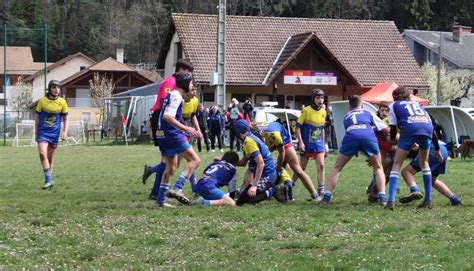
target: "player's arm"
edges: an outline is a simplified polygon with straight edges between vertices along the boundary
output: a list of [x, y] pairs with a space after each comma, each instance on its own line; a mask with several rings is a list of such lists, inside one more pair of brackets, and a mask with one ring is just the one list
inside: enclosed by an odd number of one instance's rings
[[203, 137], [202, 136], [201, 132], [200, 131], [200, 127], [195, 113], [192, 113], [191, 118], [191, 122], [194, 128], [198, 131], [200, 135], [199, 138]]
[[435, 150], [435, 154], [437, 158], [440, 163], [443, 162], [444, 159], [442, 155], [441, 155], [439, 143], [438, 138], [436, 131], [435, 132], [433, 128], [432, 140]]
[[389, 107], [390, 111], [389, 112], [389, 117], [390, 137], [390, 141], [392, 145], [394, 145], [397, 134], [397, 126], [398, 124], [397, 117], [394, 110], [393, 105], [392, 103]]
[[69, 124], [69, 120], [67, 115], [63, 115], [62, 117], [64, 124], [63, 133], [61, 134], [61, 138], [62, 140], [66, 140], [68, 133]]
[[258, 183], [261, 178], [265, 164], [262, 156], [260, 153], [256, 155], [255, 154], [254, 159], [256, 163], [256, 170], [251, 184], [252, 186], [248, 191], [248, 195], [252, 198], [256, 196]]
[[236, 163], [236, 166], [246, 166], [248, 161], [248, 159], [244, 154], [241, 159]]
[[39, 126], [40, 116], [39, 112], [36, 112], [35, 117], [35, 139], [36, 143], [38, 139], [38, 128]]
[[304, 152], [305, 150], [305, 145], [302, 139], [301, 130], [301, 128], [305, 121], [305, 113], [304, 109], [297, 121], [296, 126], [296, 133], [298, 141], [298, 146], [300, 151]]

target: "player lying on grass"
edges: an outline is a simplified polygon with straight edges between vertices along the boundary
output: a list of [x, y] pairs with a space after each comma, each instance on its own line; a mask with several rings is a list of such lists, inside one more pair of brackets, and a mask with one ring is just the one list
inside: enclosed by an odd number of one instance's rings
[[374, 130], [371, 126], [375, 126], [378, 131], [385, 130], [388, 135], [388, 127], [377, 116], [373, 116], [369, 111], [362, 109], [362, 101], [359, 96], [355, 95], [349, 98], [350, 111], [345, 115], [344, 122], [346, 133], [343, 139], [335, 164], [328, 180], [327, 189], [320, 204], [328, 204], [332, 197], [332, 193], [336, 186], [340, 173], [344, 167], [352, 158], [356, 154], [361, 151], [368, 157], [369, 162], [373, 168], [376, 179], [378, 190], [378, 201], [384, 207], [387, 201], [385, 193], [385, 177], [382, 166], [379, 148]]
[[275, 187], [277, 176], [274, 163], [273, 158], [267, 146], [257, 137], [251, 133], [249, 123], [245, 120], [241, 119], [236, 122], [234, 129], [239, 139], [243, 141], [243, 156], [237, 164], [239, 166], [244, 166], [249, 165], [244, 177], [243, 188], [236, 205], [242, 205], [246, 203], [250, 203], [254, 204], [274, 196], [280, 201], [284, 201], [285, 195], [288, 193], [285, 186]]
[[400, 130], [400, 136], [397, 145], [393, 166], [390, 175], [390, 183], [388, 200], [386, 208], [392, 210], [395, 208], [395, 199], [398, 188], [401, 167], [410, 150], [411, 146], [416, 142], [419, 146], [419, 166], [422, 170], [425, 190], [425, 200], [419, 207], [432, 208], [432, 177], [428, 159], [431, 142], [433, 142], [436, 150], [435, 154], [441, 162], [443, 158], [439, 152], [439, 146], [436, 134], [433, 131], [433, 126], [430, 118], [426, 110], [422, 108], [418, 102], [410, 101], [410, 97], [411, 93], [404, 87], [399, 87], [391, 93], [395, 102], [390, 105], [390, 112], [389, 116], [390, 132], [391, 141], [394, 142], [397, 132], [397, 126]]
[[[236, 174], [237, 172], [235, 166], [239, 160], [239, 157], [237, 153], [232, 151], [224, 153], [221, 159], [215, 161], [205, 168], [201, 177], [196, 184], [193, 184], [193, 191], [199, 195], [199, 198], [191, 202], [191, 204], [213, 205], [217, 206], [222, 205], [231, 206], [235, 206], [236, 204], [232, 197], [228, 194], [236, 191]], [[224, 186], [228, 186], [228, 193], [226, 193], [219, 188]]]
[[[312, 200], [316, 201], [320, 201], [319, 195], [314, 186], [309, 176], [304, 171], [300, 164], [297, 154], [292, 144], [288, 131], [278, 122], [273, 122], [269, 124], [263, 124], [259, 126], [255, 125], [251, 128], [252, 133], [262, 140], [272, 152], [276, 150], [279, 153], [276, 166], [277, 172], [281, 172], [285, 169], [282, 167], [283, 163], [287, 163], [293, 171], [302, 181], [306, 188], [309, 192]], [[293, 183], [291, 179], [288, 179], [284, 185], [288, 187], [289, 191], [293, 189]]]
[[[439, 148], [443, 159], [441, 162], [437, 157], [434, 144], [431, 143], [429, 155], [429, 163], [431, 171], [433, 181], [432, 186], [442, 194], [448, 198], [453, 206], [459, 205], [463, 205], [463, 202], [451, 191], [447, 185], [438, 178], [440, 174], [445, 174], [447, 157], [448, 157], [448, 150], [443, 142], [439, 141]], [[410, 188], [410, 193], [400, 198], [399, 201], [401, 203], [409, 203], [415, 200], [422, 199], [423, 195], [417, 185], [415, 179], [414, 175], [421, 171], [419, 164], [419, 158], [417, 155], [414, 160], [402, 170], [402, 175], [406, 183]], [[415, 146], [416, 148], [419, 146]]]

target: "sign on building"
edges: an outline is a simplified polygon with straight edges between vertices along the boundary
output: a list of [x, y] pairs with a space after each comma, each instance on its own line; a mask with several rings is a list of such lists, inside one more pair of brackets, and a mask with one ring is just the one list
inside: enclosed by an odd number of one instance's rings
[[331, 72], [320, 71], [308, 70], [284, 70], [284, 84], [288, 84], [311, 85], [337, 85], [337, 77], [335, 73]]

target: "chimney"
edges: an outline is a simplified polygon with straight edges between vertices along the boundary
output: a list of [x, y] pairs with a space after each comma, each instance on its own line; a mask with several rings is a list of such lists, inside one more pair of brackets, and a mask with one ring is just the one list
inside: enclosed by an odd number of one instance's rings
[[458, 25], [457, 25], [453, 27], [453, 39], [458, 42], [460, 43], [462, 41], [462, 37], [463, 33], [471, 33], [472, 28], [470, 27]]
[[117, 49], [116, 50], [116, 60], [121, 63], [124, 63], [124, 50], [123, 48], [119, 48]]

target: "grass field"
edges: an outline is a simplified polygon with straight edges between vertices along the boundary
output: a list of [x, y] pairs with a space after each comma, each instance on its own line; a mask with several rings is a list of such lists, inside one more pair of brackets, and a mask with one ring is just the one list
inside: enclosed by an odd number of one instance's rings
[[[342, 175], [333, 199], [327, 207], [305, 201], [309, 197], [300, 182], [297, 188], [297, 200], [286, 205], [279, 204], [274, 200], [257, 205], [232, 208], [226, 207], [182, 206], [175, 209], [154, 208], [155, 203], [146, 199], [153, 181], [144, 186], [138, 179], [145, 163], [152, 164], [160, 160], [158, 151], [150, 146], [93, 146], [63, 147], [59, 149], [53, 175], [58, 187], [46, 192], [40, 189], [43, 177], [36, 148], [0, 147], [0, 269], [39, 268], [70, 269], [74, 268], [111, 269], [140, 269], [161, 268], [184, 269], [235, 269], [239, 270], [270, 269], [428, 269], [473, 270], [474, 240], [474, 188], [473, 183], [474, 159], [449, 161], [447, 175], [442, 178], [464, 201], [465, 207], [451, 207], [448, 200], [434, 191], [434, 210], [417, 210], [414, 204], [403, 206], [399, 204], [394, 212], [367, 203], [365, 189], [371, 174], [362, 157], [351, 161]], [[327, 161], [327, 177], [336, 157], [331, 154]], [[211, 154], [202, 154], [203, 165], [211, 161]], [[308, 170], [314, 181], [315, 172], [313, 163]], [[407, 193], [408, 188], [402, 185], [401, 194]], [[419, 185], [423, 182], [418, 175]], [[243, 168], [238, 171], [242, 177]]]

